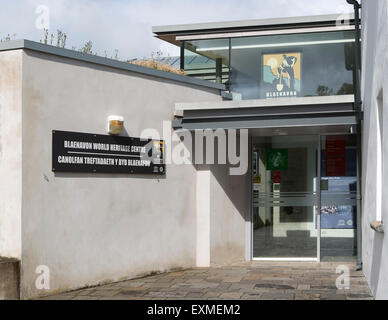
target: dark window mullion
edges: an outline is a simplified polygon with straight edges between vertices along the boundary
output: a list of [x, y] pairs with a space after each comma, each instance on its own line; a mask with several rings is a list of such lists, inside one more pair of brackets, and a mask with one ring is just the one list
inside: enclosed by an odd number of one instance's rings
[[181, 41], [180, 44], [180, 69], [183, 70], [184, 70], [184, 61], [185, 45], [185, 41]]
[[227, 88], [230, 92], [231, 82], [231, 38], [228, 38], [229, 50], [228, 55], [229, 53], [229, 78]]

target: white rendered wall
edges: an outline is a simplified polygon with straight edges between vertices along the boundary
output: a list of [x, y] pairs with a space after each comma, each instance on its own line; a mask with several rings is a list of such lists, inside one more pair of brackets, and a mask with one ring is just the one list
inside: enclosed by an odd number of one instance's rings
[[[197, 171], [197, 201], [198, 205], [197, 214], [201, 222], [201, 229], [198, 229], [197, 235], [202, 238], [196, 241], [202, 245], [197, 248], [202, 248], [201, 255], [206, 264], [197, 266], [214, 265], [221, 265], [239, 261], [244, 261], [250, 259], [250, 255], [246, 251], [250, 249], [249, 243], [250, 229], [246, 226], [250, 219], [250, 184], [248, 154], [245, 154], [244, 148], [240, 148], [240, 137], [236, 138], [237, 153], [240, 157], [240, 163], [236, 166], [240, 168], [242, 174], [236, 175], [231, 174], [231, 168], [229, 152], [228, 148], [224, 148], [217, 138], [213, 146], [214, 158], [213, 164], [206, 164], [207, 160], [207, 154], [212, 148], [207, 149], [208, 137], [203, 140], [203, 164], [196, 165]], [[225, 154], [226, 163], [222, 164], [223, 160], [219, 159], [219, 151]], [[229, 145], [228, 137], [224, 144]], [[228, 135], [228, 131], [224, 130], [226, 138]], [[248, 141], [246, 141], [246, 150], [248, 150]]]
[[242, 261], [246, 260], [247, 233], [246, 226], [247, 215], [250, 211], [250, 204], [247, 200], [247, 195], [250, 190], [250, 181], [248, 173], [244, 175], [229, 175], [230, 165], [215, 165], [210, 167], [211, 173], [210, 181], [211, 200], [210, 235], [210, 256], [212, 265], [221, 265], [238, 261]]
[[[363, 198], [362, 223], [362, 235], [363, 269], [373, 293], [377, 299], [388, 299], [388, 241], [387, 234], [377, 233], [370, 228], [370, 222], [382, 219], [387, 230], [388, 216], [388, 128], [388, 14], [388, 0], [375, 0], [373, 1], [362, 1], [362, 97], [364, 112], [363, 135], [363, 149], [362, 194]], [[381, 138], [379, 122], [383, 124], [382, 139]], [[379, 113], [379, 103], [381, 107]]]
[[197, 218], [196, 241], [196, 267], [210, 267], [210, 232], [211, 200], [211, 193], [210, 189], [211, 177], [211, 172], [208, 170], [198, 170], [197, 173], [196, 196], [197, 209]]
[[129, 278], [151, 272], [196, 266], [196, 209], [196, 171], [193, 165], [167, 165], [166, 178], [146, 175], [82, 174], [52, 173], [51, 168], [51, 130], [76, 131], [105, 134], [107, 115], [123, 115], [128, 136], [138, 137], [143, 129], [153, 128], [162, 133], [162, 120], [173, 120], [175, 102], [221, 101], [219, 90], [171, 81], [54, 56], [26, 50], [23, 55], [23, 199], [22, 222], [22, 270], [21, 289], [23, 298], [44, 294], [35, 288], [36, 266], [45, 265], [50, 269], [50, 293], [103, 282]]
[[22, 173], [21, 169], [22, 163], [21, 159], [22, 141], [22, 96], [21, 92], [22, 88], [22, 51], [11, 51], [9, 52], [0, 52], [0, 256], [16, 258], [20, 259], [21, 255], [21, 209]]

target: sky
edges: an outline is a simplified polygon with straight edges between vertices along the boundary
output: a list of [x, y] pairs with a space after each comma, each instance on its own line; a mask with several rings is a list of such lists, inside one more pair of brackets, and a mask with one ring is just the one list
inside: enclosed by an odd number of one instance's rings
[[343, 0], [1, 0], [0, 19], [0, 39], [10, 35], [12, 39], [27, 39], [37, 41], [43, 39], [44, 30], [38, 29], [49, 25], [49, 33], [56, 34], [58, 29], [67, 34], [66, 47], [70, 49], [74, 48], [81, 48], [89, 39], [93, 44], [93, 51], [102, 56], [113, 57], [118, 49], [118, 58], [122, 60], [149, 57], [157, 51], [162, 51], [164, 55], [178, 55], [179, 51], [176, 47], [154, 37], [152, 30], [152, 26], [251, 19], [259, 19], [324, 14], [348, 12], [352, 12], [353, 8]]

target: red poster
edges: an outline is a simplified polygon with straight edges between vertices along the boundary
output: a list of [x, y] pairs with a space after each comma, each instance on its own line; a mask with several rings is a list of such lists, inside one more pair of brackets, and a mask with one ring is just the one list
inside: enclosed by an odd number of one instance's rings
[[281, 171], [274, 171], [272, 172], [273, 174], [273, 183], [281, 183]]
[[326, 136], [326, 176], [346, 176], [346, 138], [342, 136], [341, 137], [335, 136]]

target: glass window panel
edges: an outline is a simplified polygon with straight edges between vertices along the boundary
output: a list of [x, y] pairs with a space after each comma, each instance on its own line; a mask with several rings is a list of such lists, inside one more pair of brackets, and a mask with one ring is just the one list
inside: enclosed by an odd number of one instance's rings
[[353, 94], [354, 36], [354, 31], [338, 32], [329, 32], [268, 36], [235, 38], [231, 38], [231, 90], [241, 94], [243, 99], [271, 98], [297, 96], [315, 96], [330, 95]]
[[229, 81], [229, 39], [218, 39], [214, 40], [185, 41], [184, 60], [184, 69], [186, 75], [193, 76], [201, 79], [228, 85]]

